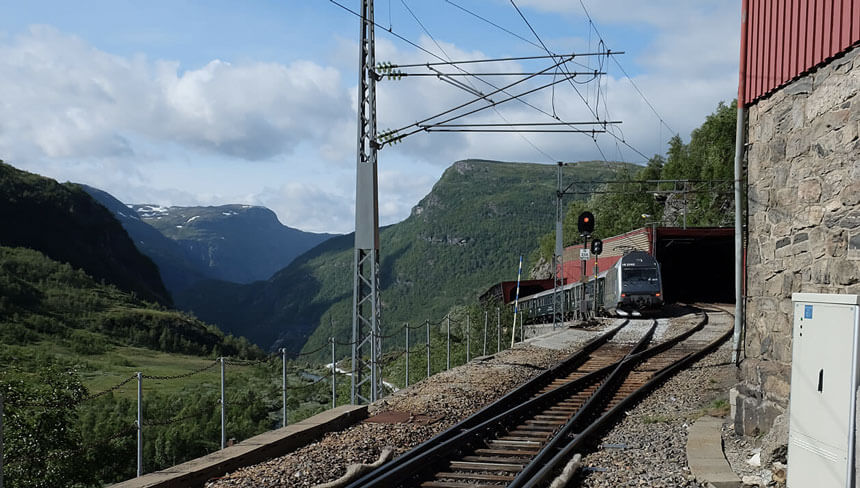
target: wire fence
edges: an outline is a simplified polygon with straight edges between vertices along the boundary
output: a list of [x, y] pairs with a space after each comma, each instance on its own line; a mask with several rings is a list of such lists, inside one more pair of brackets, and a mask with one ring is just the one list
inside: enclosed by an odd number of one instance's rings
[[[298, 358], [318, 357], [327, 348], [331, 349], [331, 362], [325, 366], [330, 372], [323, 375], [312, 374], [299, 370], [298, 381], [288, 381], [288, 353], [285, 348], [258, 360], [222, 357], [191, 371], [172, 375], [158, 375], [138, 372], [100, 391], [83, 395], [76, 401], [70, 402], [66, 399], [10, 398], [4, 400], [0, 394], [0, 488], [2, 488], [3, 464], [3, 409], [67, 409], [118, 391], [136, 381], [137, 417], [123, 428], [73, 449], [56, 451], [56, 455], [74, 455], [93, 450], [114, 440], [137, 437], [137, 476], [144, 474], [143, 444], [147, 429], [169, 426], [197, 420], [201, 422], [211, 420], [210, 413], [202, 410], [186, 413], [179, 409], [176, 417], [159, 419], [143, 417], [144, 382], [174, 382], [206, 373], [220, 366], [220, 397], [216, 403], [221, 411], [221, 449], [227, 447], [227, 421], [229, 409], [239, 410], [252, 407], [257, 398], [244, 402], [228, 402], [226, 395], [226, 379], [228, 368], [244, 368], [282, 363], [281, 380], [281, 400], [275, 404], [269, 403], [269, 413], [281, 410], [281, 426], [288, 425], [289, 395], [314, 389], [324, 382], [331, 385], [331, 408], [337, 405], [338, 376], [350, 377], [352, 373], [352, 352], [337, 358], [336, 347], [353, 347], [356, 341], [342, 342], [331, 336], [324, 344], [311, 350], [293, 355], [293, 359]], [[396, 383], [405, 386], [410, 385], [410, 373], [414, 378], [416, 370], [410, 371], [410, 362], [414, 367], [416, 353], [424, 348], [425, 378], [443, 370], [438, 365], [441, 361], [440, 354], [444, 354], [445, 370], [452, 368], [452, 360], [461, 361], [464, 346], [466, 363], [470, 358], [488, 354], [488, 338], [497, 337], [495, 352], [502, 350], [502, 331], [501, 312], [497, 310], [495, 323], [491, 323], [489, 312], [474, 326], [470, 316], [455, 319], [449, 314], [436, 321], [429, 320], [410, 326], [408, 322], [375, 337], [381, 342], [403, 336], [404, 342], [391, 343], [378, 363], [381, 368], [392, 368], [384, 384], [388, 391], [397, 391]], [[401, 374], [401, 369], [394, 367], [402, 359], [404, 368], [401, 379], [389, 376]], [[419, 342], [411, 343], [409, 334], [418, 330]], [[457, 358], [452, 357], [452, 342], [458, 344], [459, 354]], [[344, 361], [347, 366], [342, 370], [338, 365]], [[6, 459], [7, 466], [17, 459]], [[478, 349], [473, 351], [474, 342], [479, 344]], [[473, 340], [475, 333], [481, 339]], [[297, 366], [291, 363], [291, 371]], [[442, 340], [445, 348], [442, 352]]]

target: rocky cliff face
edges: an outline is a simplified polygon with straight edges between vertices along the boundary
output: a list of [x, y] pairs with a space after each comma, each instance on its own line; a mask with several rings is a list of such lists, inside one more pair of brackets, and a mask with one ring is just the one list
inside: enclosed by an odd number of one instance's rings
[[547, 279], [553, 278], [553, 274], [552, 263], [544, 258], [540, 257], [533, 267], [529, 270], [528, 279], [532, 280]]

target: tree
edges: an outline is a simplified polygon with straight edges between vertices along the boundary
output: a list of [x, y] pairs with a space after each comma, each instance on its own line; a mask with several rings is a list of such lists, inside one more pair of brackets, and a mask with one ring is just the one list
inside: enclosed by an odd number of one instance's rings
[[44, 488], [92, 483], [91, 475], [84, 463], [79, 462], [81, 435], [76, 426], [77, 415], [76, 407], [87, 393], [76, 373], [52, 368], [43, 368], [37, 372], [36, 377], [26, 380], [22, 376], [15, 377], [8, 372], [0, 372], [0, 393], [4, 398], [4, 471], [6, 482], [10, 488]]

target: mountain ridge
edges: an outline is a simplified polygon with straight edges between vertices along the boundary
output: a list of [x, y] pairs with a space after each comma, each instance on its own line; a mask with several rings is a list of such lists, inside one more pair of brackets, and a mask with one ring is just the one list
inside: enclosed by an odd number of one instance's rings
[[179, 245], [185, 258], [194, 265], [206, 277], [219, 280], [245, 284], [270, 278], [274, 273], [286, 266], [299, 255], [335, 235], [333, 234], [305, 232], [282, 224], [273, 211], [265, 207], [239, 204], [188, 207], [176, 206], [165, 207], [151, 204], [133, 204], [129, 207], [136, 212], [141, 221], [151, 226]]
[[171, 305], [172, 300], [153, 261], [139, 251], [121, 225], [106, 208], [93, 199], [82, 187], [73, 183], [60, 184], [54, 180], [21, 170], [0, 161], [0, 223], [0, 245], [10, 247], [26, 247], [39, 251], [53, 260], [70, 264], [98, 280], [104, 280], [125, 291], [135, 293], [146, 300]]
[[[380, 279], [383, 310], [383, 330], [406, 321], [416, 322], [443, 316], [450, 307], [470, 300], [494, 282], [514, 276], [520, 254], [527, 256], [537, 247], [538, 237], [551, 227], [554, 217], [557, 165], [498, 162], [483, 160], [462, 160], [451, 165], [429, 193], [415, 205], [406, 220], [380, 229]], [[203, 319], [217, 324], [226, 332], [243, 335], [263, 347], [284, 347], [293, 353], [322, 345], [330, 334], [330, 322], [341, 342], [349, 342], [351, 323], [353, 256], [353, 233], [331, 239], [302, 255], [268, 280], [237, 288], [214, 281], [201, 282], [176, 296], [178, 305]], [[635, 166], [623, 163], [583, 162], [566, 171], [584, 181], [608, 178], [621, 168]]]

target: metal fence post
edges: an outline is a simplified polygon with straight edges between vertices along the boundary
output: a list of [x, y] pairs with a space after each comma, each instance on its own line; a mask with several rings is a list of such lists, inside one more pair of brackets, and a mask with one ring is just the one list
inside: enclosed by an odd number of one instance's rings
[[406, 344], [405, 357], [405, 387], [409, 387], [409, 325], [407, 321], [405, 331], [406, 338], [405, 339]]
[[143, 473], [143, 448], [142, 425], [142, 372], [137, 372], [137, 441], [137, 476], [140, 477]]
[[447, 343], [446, 366], [446, 370], [450, 370], [450, 351], [451, 347], [450, 328], [450, 313], [447, 317]]
[[425, 320], [426, 328], [426, 348], [427, 370], [427, 378], [429, 378], [431, 371], [430, 342], [430, 336], [429, 319]]
[[487, 352], [487, 337], [488, 315], [488, 310], [485, 310], [485, 317], [483, 335], [483, 355], [486, 356]]
[[281, 348], [280, 351], [282, 355], [282, 427], [287, 427], [287, 381], [286, 364], [287, 360], [286, 355], [286, 348]]
[[3, 408], [3, 397], [0, 393], [0, 488], [3, 488], [4, 483], [3, 480], [3, 417], [4, 413]]
[[335, 356], [336, 352], [335, 349], [336, 343], [335, 338], [333, 335], [330, 339], [332, 348], [331, 352], [331, 356], [332, 364], [331, 362], [332, 376], [332, 408], [336, 407], [337, 396], [336, 391], [336, 361]]
[[520, 315], [520, 342], [523, 342], [524, 338], [523, 318], [523, 316], [521, 312]]
[[501, 336], [500, 310], [499, 306], [498, 308], [497, 306], [497, 353], [500, 352]]
[[467, 341], [466, 362], [468, 363], [470, 360], [470, 315], [467, 315], [466, 320], [467, 330], [466, 337]]
[[221, 441], [220, 445], [222, 450], [226, 447], [226, 414], [225, 391], [225, 359], [222, 355], [220, 359], [221, 380], [220, 384], [221, 396]]

